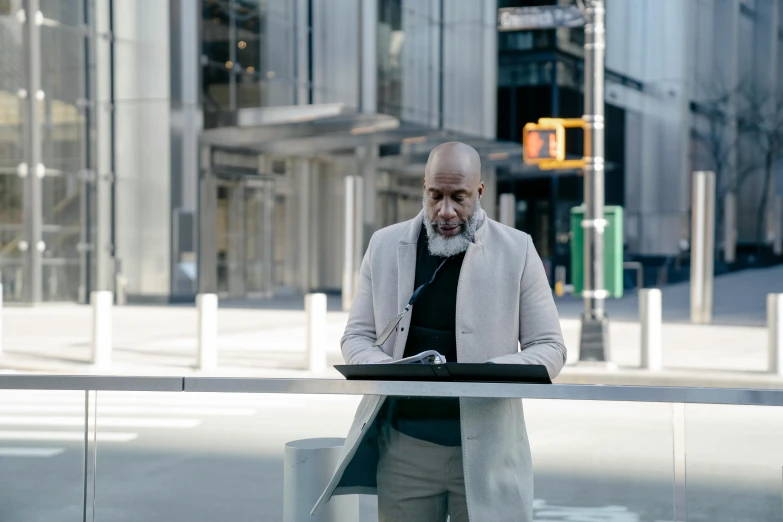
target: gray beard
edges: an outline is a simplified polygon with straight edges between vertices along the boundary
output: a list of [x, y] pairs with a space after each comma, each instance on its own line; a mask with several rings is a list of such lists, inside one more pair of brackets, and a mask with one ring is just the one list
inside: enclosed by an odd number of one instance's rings
[[423, 214], [424, 223], [428, 241], [428, 249], [431, 255], [441, 257], [451, 257], [457, 255], [466, 251], [474, 239], [478, 224], [478, 220], [481, 209], [479, 198], [477, 197], [474, 207], [474, 211], [465, 224], [462, 232], [456, 236], [446, 237], [440, 234], [436, 229], [433, 222], [428, 216], [426, 210], [426, 194], [423, 199], [423, 206], [425, 210]]

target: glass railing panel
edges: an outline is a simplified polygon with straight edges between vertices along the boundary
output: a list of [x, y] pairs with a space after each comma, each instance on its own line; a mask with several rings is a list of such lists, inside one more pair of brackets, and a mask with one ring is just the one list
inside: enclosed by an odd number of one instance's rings
[[652, 522], [673, 519], [673, 465], [672, 412], [670, 404], [551, 400], [525, 400], [526, 423], [531, 445], [535, 477], [535, 496], [534, 519], [541, 522], [570, 520]]
[[130, 520], [159, 521], [186, 520], [191, 522], [223, 520], [240, 521], [279, 521], [283, 519], [284, 455], [286, 442], [323, 437], [346, 437], [359, 398], [353, 396], [273, 394], [143, 392], [99, 392], [97, 409], [99, 429], [116, 434], [114, 443], [97, 442], [96, 520], [113, 522]]
[[[346, 437], [361, 397], [337, 395], [203, 393], [100, 392], [98, 399], [98, 433], [113, 433], [114, 443], [97, 442], [96, 521], [169, 520], [209, 521], [229, 518], [233, 521], [282, 520], [286, 495], [285, 447], [294, 441]], [[534, 520], [539, 521], [590, 520], [654, 522], [673, 519], [673, 453], [672, 406], [668, 404], [551, 400], [524, 400], [526, 426], [532, 452], [535, 480]], [[353, 497], [361, 522], [378, 520], [376, 496]]]
[[85, 392], [79, 391], [0, 390], [0, 519], [4, 522], [26, 522], [35, 521], [58, 522], [83, 522], [85, 463]]
[[685, 406], [686, 492], [688, 521], [732, 522], [741, 521], [763, 522], [783, 520], [783, 407], [692, 404]]

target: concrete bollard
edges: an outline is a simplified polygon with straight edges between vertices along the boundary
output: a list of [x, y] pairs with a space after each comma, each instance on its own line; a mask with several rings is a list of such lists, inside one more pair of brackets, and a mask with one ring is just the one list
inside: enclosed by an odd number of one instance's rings
[[306, 369], [312, 372], [321, 373], [325, 371], [327, 367], [326, 342], [326, 334], [327, 324], [326, 320], [327, 304], [327, 298], [325, 294], [320, 293], [316, 294], [306, 294], [305, 299], [306, 325]]
[[783, 294], [768, 294], [767, 299], [767, 316], [768, 338], [768, 349], [769, 371], [779, 376], [783, 376]]
[[359, 522], [359, 500], [357, 495], [347, 495], [335, 496], [313, 517], [309, 514], [326, 487], [336, 467], [345, 439], [339, 438], [315, 438], [289, 442], [285, 445], [284, 460], [284, 481], [283, 522]]
[[210, 370], [216, 367], [217, 363], [218, 301], [218, 296], [215, 294], [198, 294], [196, 300], [198, 315], [198, 345], [197, 368], [203, 370]]
[[92, 310], [91, 363], [94, 365], [103, 367], [111, 364], [112, 354], [112, 317], [113, 295], [111, 291], [93, 291], [90, 295]]
[[660, 289], [641, 289], [639, 292], [639, 318], [641, 325], [641, 367], [650, 370], [662, 370], [662, 344], [661, 340], [662, 322], [662, 295]]

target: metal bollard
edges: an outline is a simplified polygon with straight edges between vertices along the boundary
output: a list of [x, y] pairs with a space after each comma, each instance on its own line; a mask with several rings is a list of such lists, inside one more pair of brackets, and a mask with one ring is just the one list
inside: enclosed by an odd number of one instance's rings
[[3, 299], [3, 286], [1, 281], [0, 284], [0, 356], [3, 352], [3, 325], [2, 321]]
[[516, 202], [515, 195], [510, 193], [500, 194], [499, 200], [500, 208], [499, 217], [499, 221], [503, 224], [511, 227], [515, 227], [516, 209]]
[[566, 267], [561, 265], [555, 266], [555, 271], [554, 280], [555, 278], [554, 289], [555, 293], [558, 297], [562, 297], [566, 293], [565, 289], [566, 271]]
[[641, 289], [639, 292], [639, 318], [641, 325], [641, 367], [646, 369], [655, 370], [662, 370], [662, 348], [661, 344], [662, 316], [662, 295], [660, 289]]
[[210, 370], [215, 368], [217, 364], [217, 339], [218, 325], [217, 321], [218, 303], [218, 296], [215, 294], [198, 294], [196, 300], [198, 315], [198, 345], [197, 368], [203, 370]]
[[321, 373], [325, 371], [327, 367], [327, 360], [325, 343], [327, 325], [326, 321], [327, 303], [327, 298], [325, 294], [320, 293], [316, 294], [306, 294], [305, 299], [306, 325], [306, 369], [312, 372]]
[[333, 497], [314, 517], [309, 514], [326, 487], [336, 467], [345, 439], [339, 438], [315, 438], [289, 442], [285, 445], [284, 460], [284, 481], [283, 522], [359, 522], [359, 501], [357, 495], [342, 495]]
[[126, 292], [127, 280], [123, 275], [119, 273], [115, 275], [115, 281], [116, 303], [117, 306], [122, 306], [126, 305], [127, 301]]
[[774, 197], [773, 208], [773, 253], [778, 256], [783, 255], [783, 194], [779, 194]]
[[103, 367], [111, 364], [112, 354], [112, 317], [113, 295], [111, 291], [95, 291], [90, 293], [92, 312], [91, 364]]
[[715, 176], [714, 172], [697, 171], [693, 173], [692, 186], [691, 269], [690, 292], [691, 322], [697, 324], [708, 324], [712, 322], [713, 304], [714, 262], [714, 232]]
[[767, 301], [768, 350], [769, 366], [770, 372], [783, 377], [783, 294], [768, 294]]

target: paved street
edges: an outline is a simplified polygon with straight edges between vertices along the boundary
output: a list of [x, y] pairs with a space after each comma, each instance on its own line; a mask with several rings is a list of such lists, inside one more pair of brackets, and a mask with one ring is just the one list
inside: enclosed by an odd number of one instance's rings
[[[282, 453], [285, 442], [304, 437], [344, 436], [359, 398], [335, 396], [277, 396], [115, 392], [98, 394], [96, 520], [111, 522], [186, 520], [190, 522], [282, 520]], [[673, 520], [672, 412], [670, 405], [550, 401], [526, 401], [526, 412], [536, 468], [536, 520], [563, 522], [656, 522]], [[783, 418], [778, 409], [713, 406], [687, 406], [686, 415], [688, 521], [732, 522], [781, 520], [781, 483]], [[4, 522], [77, 522], [82, 504], [84, 396], [81, 392], [42, 392], [0, 391], [0, 519]], [[373, 497], [362, 498], [363, 522], [373, 519]]]

